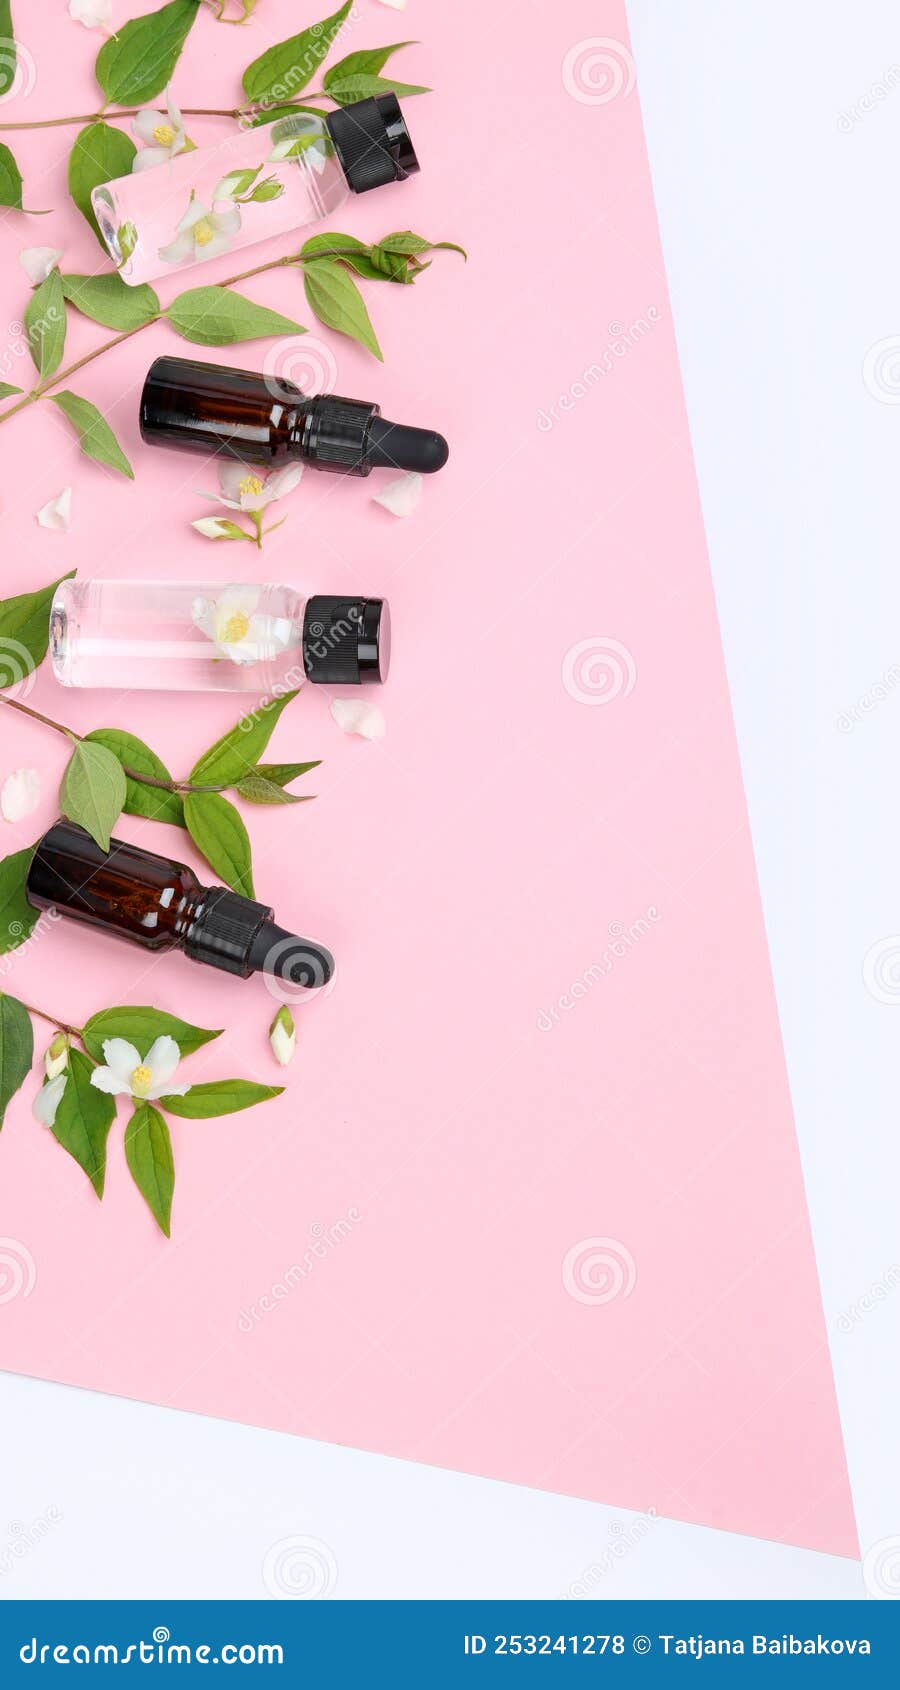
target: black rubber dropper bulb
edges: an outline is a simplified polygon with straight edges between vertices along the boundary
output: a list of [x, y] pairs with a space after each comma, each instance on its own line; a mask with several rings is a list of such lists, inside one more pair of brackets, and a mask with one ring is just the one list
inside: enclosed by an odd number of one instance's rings
[[308, 395], [277, 373], [258, 373], [163, 355], [152, 364], [145, 381], [140, 406], [140, 430], [145, 443], [204, 454], [221, 453], [249, 463], [272, 467], [298, 461], [339, 473], [366, 477], [374, 467], [430, 474], [443, 468], [450, 453], [446, 439], [432, 430], [397, 424], [382, 418], [378, 404], [332, 395]]

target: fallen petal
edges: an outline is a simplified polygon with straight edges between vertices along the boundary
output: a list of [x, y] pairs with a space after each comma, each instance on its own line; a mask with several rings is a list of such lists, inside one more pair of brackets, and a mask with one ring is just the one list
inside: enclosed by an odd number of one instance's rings
[[62, 251], [48, 246], [36, 246], [20, 250], [19, 261], [32, 285], [36, 286], [45, 281], [62, 256]]
[[378, 739], [384, 736], [386, 729], [384, 716], [378, 707], [366, 701], [346, 699], [334, 699], [331, 704], [331, 713], [340, 728], [347, 733], [354, 733], [370, 740]]
[[0, 791], [0, 812], [7, 822], [16, 822], [31, 814], [36, 808], [40, 798], [41, 780], [37, 771], [32, 768], [21, 768], [11, 773], [6, 779]]
[[410, 472], [390, 482], [378, 493], [372, 496], [374, 501], [397, 517], [406, 517], [415, 509], [421, 498], [423, 478], [419, 472]]
[[69, 0], [69, 14], [72, 19], [79, 22], [87, 28], [110, 28], [112, 20], [112, 0]]
[[43, 527], [56, 531], [67, 532], [70, 526], [72, 494], [72, 488], [67, 486], [57, 496], [42, 507], [37, 514], [37, 522]]
[[67, 1084], [68, 1074], [61, 1074], [47, 1081], [35, 1097], [32, 1107], [33, 1116], [42, 1124], [51, 1128], [54, 1124], [59, 1105]]

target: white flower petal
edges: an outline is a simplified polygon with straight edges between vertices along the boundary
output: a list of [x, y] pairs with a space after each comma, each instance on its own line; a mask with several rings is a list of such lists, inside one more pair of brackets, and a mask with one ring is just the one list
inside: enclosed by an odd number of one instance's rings
[[132, 124], [132, 131], [137, 137], [148, 145], [156, 145], [156, 136], [155, 131], [166, 123], [166, 117], [161, 113], [153, 109], [145, 108], [137, 113]]
[[23, 249], [19, 254], [19, 261], [32, 285], [36, 286], [43, 282], [57, 265], [63, 251], [47, 246], [36, 246]]
[[223, 460], [218, 467], [219, 480], [222, 493], [229, 504], [234, 508], [239, 508], [242, 496], [240, 485], [253, 471], [246, 465], [238, 460]]
[[211, 639], [215, 638], [214, 631], [214, 607], [209, 600], [197, 597], [193, 602], [191, 614], [194, 625], [207, 637]]
[[141, 1057], [135, 1046], [131, 1042], [119, 1037], [102, 1042], [103, 1055], [109, 1071], [130, 1086], [130, 1078], [135, 1068], [141, 1065]]
[[52, 1080], [61, 1074], [67, 1069], [69, 1061], [69, 1046], [67, 1038], [62, 1032], [57, 1032], [52, 1040], [45, 1053], [44, 1059], [45, 1073], [46, 1078]]
[[183, 136], [183, 120], [181, 111], [169, 86], [166, 91], [167, 110], [170, 124], [178, 134]]
[[67, 532], [70, 526], [71, 514], [72, 488], [67, 485], [56, 498], [51, 500], [38, 511], [36, 519], [41, 526], [55, 531]]
[[238, 232], [241, 228], [241, 212], [236, 206], [226, 211], [212, 213], [209, 220], [216, 233], [223, 236], [230, 236]]
[[373, 500], [394, 515], [398, 517], [406, 517], [415, 509], [421, 498], [423, 478], [419, 472], [410, 472], [388, 483], [377, 494], [373, 495]]
[[69, 0], [69, 16], [87, 28], [110, 28], [112, 20], [112, 0]]
[[0, 812], [7, 822], [16, 822], [31, 814], [38, 805], [41, 789], [41, 778], [34, 768], [22, 768], [12, 772], [6, 779], [0, 791]]
[[399, 10], [404, 10], [408, 0], [381, 0], [381, 3], [388, 6], [392, 9]]
[[181, 1055], [177, 1042], [170, 1035], [160, 1035], [152, 1045], [144, 1060], [144, 1065], [151, 1071], [153, 1084], [165, 1085], [176, 1071]]
[[67, 1083], [68, 1074], [60, 1074], [46, 1082], [33, 1100], [32, 1111], [35, 1118], [44, 1126], [52, 1127]]
[[168, 162], [170, 155], [169, 149], [154, 145], [139, 149], [135, 155], [132, 164], [132, 173], [139, 173]]
[[142, 1097], [149, 1101], [155, 1101], [162, 1097], [175, 1096], [181, 1097], [187, 1095], [191, 1088], [189, 1084], [174, 1085], [161, 1082], [151, 1086]]
[[93, 1069], [90, 1082], [92, 1086], [101, 1091], [110, 1095], [131, 1095], [131, 1088], [130, 1081], [123, 1080], [108, 1067], [100, 1066]]
[[370, 740], [378, 739], [384, 736], [386, 729], [385, 719], [381, 711], [377, 706], [362, 700], [334, 699], [331, 704], [331, 713], [340, 728], [347, 733], [354, 733]]
[[211, 221], [212, 212], [198, 199], [193, 199], [176, 227], [176, 233], [182, 233], [190, 231], [199, 222], [206, 219]]
[[178, 234], [172, 242], [159, 249], [159, 257], [166, 263], [174, 265], [192, 261], [194, 257], [194, 240], [189, 230]]
[[302, 478], [304, 465], [298, 463], [273, 472], [268, 477], [265, 484], [265, 494], [267, 503], [284, 497], [296, 487]]
[[225, 234], [217, 234], [203, 246], [198, 251], [196, 255], [198, 260], [213, 259], [226, 253], [230, 248], [230, 237]]

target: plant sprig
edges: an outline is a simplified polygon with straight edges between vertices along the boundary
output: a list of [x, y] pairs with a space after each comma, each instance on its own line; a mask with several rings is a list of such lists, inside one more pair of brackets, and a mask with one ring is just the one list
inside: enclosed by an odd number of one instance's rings
[[[46, 1011], [5, 993], [0, 994], [0, 1129], [9, 1103], [25, 1083], [34, 1061], [33, 1017], [58, 1029], [45, 1058], [45, 1088], [55, 1085], [60, 1093], [46, 1119], [55, 1138], [85, 1172], [98, 1198], [104, 1195], [109, 1134], [116, 1116], [116, 1097], [92, 1084], [92, 1077], [103, 1064], [108, 1040], [126, 1040], [143, 1064], [158, 1039], [174, 1040], [179, 1061], [221, 1036], [222, 1029], [206, 1029], [149, 1006], [118, 1006], [94, 1013], [82, 1028], [59, 1020]], [[284, 1089], [241, 1079], [202, 1082], [183, 1093], [146, 1100], [136, 1091], [131, 1094], [133, 1109], [125, 1131], [125, 1156], [131, 1175], [162, 1232], [169, 1238], [175, 1178], [174, 1157], [166, 1113], [198, 1121], [236, 1112], [279, 1096]]]
[[[101, 275], [61, 274], [55, 270], [34, 289], [23, 317], [27, 342], [39, 379], [31, 390], [0, 382], [0, 398], [16, 399], [0, 415], [0, 425], [41, 399], [50, 399], [75, 428], [83, 454], [133, 479], [133, 469], [106, 418], [93, 403], [62, 385], [82, 369], [154, 323], [165, 322], [184, 340], [204, 346], [222, 346], [256, 339], [305, 333], [304, 325], [232, 291], [242, 282], [275, 269], [296, 269], [303, 275], [307, 300], [320, 322], [366, 346], [379, 360], [383, 356], [362, 295], [350, 272], [375, 281], [410, 285], [427, 266], [421, 255], [436, 250], [465, 251], [450, 241], [432, 242], [410, 231], [396, 231], [370, 246], [342, 233], [317, 234], [298, 251], [247, 269], [217, 285], [187, 289], [164, 308], [154, 290], [146, 284], [130, 288], [115, 271]], [[110, 339], [63, 368], [69, 308], [116, 332]]]
[[[108, 850], [113, 828], [123, 812], [185, 828], [213, 871], [238, 893], [254, 897], [250, 839], [240, 813], [225, 795], [229, 791], [251, 804], [286, 804], [309, 801], [286, 790], [294, 781], [319, 766], [320, 760], [274, 764], [261, 761], [281, 714], [297, 693], [285, 690], [242, 718], [196, 761], [187, 779], [174, 779], [165, 764], [143, 740], [123, 729], [102, 727], [82, 735], [1, 689], [0, 705], [27, 716], [67, 739], [73, 748], [61, 782], [59, 798], [61, 813], [87, 830], [103, 850]], [[59, 581], [37, 592], [0, 602], [0, 689], [19, 684], [45, 659], [49, 641], [49, 613]], [[6, 905], [16, 906], [14, 944], [0, 929], [0, 953], [26, 941], [37, 919], [23, 895], [28, 863], [19, 852], [0, 865], [0, 918]]]

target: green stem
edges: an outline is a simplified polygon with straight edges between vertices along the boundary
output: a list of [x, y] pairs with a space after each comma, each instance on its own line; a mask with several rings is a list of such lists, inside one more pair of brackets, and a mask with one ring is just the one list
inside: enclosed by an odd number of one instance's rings
[[30, 1014], [46, 1022], [70, 1037], [76, 1038], [83, 1042], [84, 1036], [84, 1030], [73, 1026], [51, 1015], [39, 1008], [19, 1000], [26, 1011]]
[[[122, 767], [125, 775], [143, 785], [175, 793], [213, 792], [220, 793], [229, 789], [221, 785], [198, 785], [185, 781], [165, 780], [149, 776], [123, 763]], [[0, 693], [0, 703], [35, 720], [71, 741], [83, 742], [84, 736], [25, 704]]]
[[[0, 123], [0, 131], [23, 131], [73, 125], [87, 125], [102, 121], [111, 121], [137, 116], [140, 111], [153, 108], [142, 107], [138, 108], [121, 108], [70, 115], [53, 119], [9, 122]], [[182, 108], [182, 116], [207, 116], [226, 117], [238, 120], [254, 109], [254, 102], [235, 108]], [[279, 106], [306, 104], [313, 99], [331, 99], [324, 89], [304, 93], [302, 102], [285, 101], [279, 102]]]

